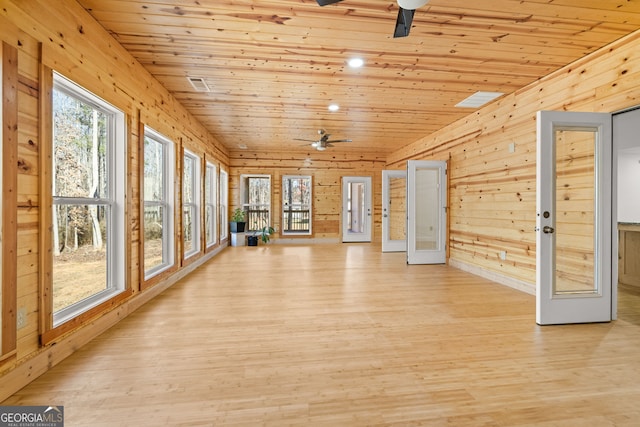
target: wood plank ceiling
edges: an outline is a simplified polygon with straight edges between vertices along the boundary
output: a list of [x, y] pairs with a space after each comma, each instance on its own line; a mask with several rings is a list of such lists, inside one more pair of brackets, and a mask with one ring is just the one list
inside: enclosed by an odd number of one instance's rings
[[[433, 0], [416, 11], [410, 35], [405, 38], [392, 38], [398, 10], [395, 0], [347, 0], [322, 8], [313, 0], [77, 0], [230, 150], [309, 150], [311, 145], [294, 139], [317, 139], [317, 129], [325, 129], [336, 138], [350, 138], [354, 142], [334, 145], [331, 151], [388, 153], [425, 136], [476, 110], [454, 105], [478, 90], [510, 93], [603, 46], [640, 28], [640, 0]], [[202, 77], [211, 90], [207, 93], [195, 92], [186, 77]], [[355, 69], [347, 65], [348, 59], [362, 57], [365, 66]], [[341, 106], [338, 112], [327, 111], [331, 102]]]

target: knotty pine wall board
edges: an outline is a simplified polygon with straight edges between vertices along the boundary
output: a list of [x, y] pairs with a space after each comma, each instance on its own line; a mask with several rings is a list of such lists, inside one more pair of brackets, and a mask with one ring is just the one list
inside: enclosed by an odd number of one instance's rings
[[[139, 292], [140, 200], [139, 154], [135, 147], [139, 146], [138, 122], [147, 123], [170, 138], [223, 167], [228, 168], [227, 150], [192, 116], [120, 46], [75, 1], [65, 1], [64, 5], [48, 2], [7, 2], [0, 11], [0, 39], [18, 50], [18, 75], [17, 190], [17, 286], [16, 293], [17, 307], [26, 311], [26, 325], [17, 331], [17, 348], [15, 358], [0, 364], [1, 383], [0, 400], [21, 387], [34, 375], [38, 375], [77, 349], [79, 344], [88, 341], [159, 291]], [[127, 274], [136, 299], [128, 301], [88, 323], [86, 327], [65, 337], [55, 346], [40, 346], [40, 278], [45, 274], [40, 260], [46, 250], [41, 247], [40, 222], [42, 217], [40, 185], [43, 175], [50, 166], [42, 156], [43, 130], [48, 127], [41, 117], [44, 100], [41, 91], [41, 68], [47, 64], [126, 112], [129, 148], [127, 163], [128, 178], [127, 203], [129, 249], [126, 254], [128, 270]], [[169, 278], [157, 288], [167, 286], [177, 279]], [[204, 253], [196, 257], [204, 259]]]
[[[534, 230], [536, 221], [536, 111], [542, 110], [614, 112], [639, 104], [640, 64], [635, 53], [640, 47], [640, 32], [636, 32], [514, 93], [500, 99], [441, 130], [393, 153], [389, 156], [386, 168], [400, 167], [407, 158], [426, 159], [449, 159], [450, 221], [450, 256], [453, 261], [533, 285], [535, 281], [536, 234]], [[579, 170], [589, 166], [589, 159], [572, 160], [576, 171], [567, 182], [567, 197], [578, 201], [573, 214], [569, 213], [568, 231], [576, 236], [588, 234], [588, 227], [583, 219], [584, 213], [592, 210], [593, 204]], [[507, 260], [500, 260], [498, 253], [506, 250]], [[515, 152], [510, 153], [508, 149], [511, 143], [515, 143]], [[585, 250], [576, 249], [577, 256]], [[584, 246], [588, 241], [576, 241]]]

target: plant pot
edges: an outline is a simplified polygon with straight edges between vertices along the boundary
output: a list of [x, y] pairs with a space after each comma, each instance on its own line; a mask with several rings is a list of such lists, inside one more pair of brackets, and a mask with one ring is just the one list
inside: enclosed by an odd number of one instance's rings
[[247, 236], [247, 242], [248, 246], [258, 246], [258, 236]]
[[232, 221], [228, 224], [230, 224], [230, 229], [231, 233], [240, 233], [245, 231], [245, 222], [236, 222]]

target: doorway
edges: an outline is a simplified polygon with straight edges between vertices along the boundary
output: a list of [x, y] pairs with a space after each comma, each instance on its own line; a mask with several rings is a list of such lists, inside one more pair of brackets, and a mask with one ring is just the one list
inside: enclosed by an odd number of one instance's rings
[[447, 163], [443, 161], [426, 161], [410, 160], [407, 164], [407, 264], [446, 264], [446, 247], [447, 225], [446, 217], [447, 201], [447, 181], [446, 177]]
[[618, 237], [617, 241], [618, 261], [617, 290], [617, 311], [619, 319], [635, 324], [640, 325], [640, 177], [640, 141], [637, 137], [640, 133], [640, 108], [613, 115], [613, 136], [615, 155], [614, 161], [617, 166], [617, 172], [614, 177], [616, 193], [619, 195], [617, 199], [617, 230], [614, 230], [614, 237]]
[[612, 275], [613, 254], [612, 247], [612, 121], [611, 114], [599, 113], [552, 111], [538, 111], [537, 119], [536, 295], [536, 322], [541, 325], [600, 322], [608, 322], [614, 317]]
[[407, 174], [406, 170], [383, 170], [382, 175], [383, 179], [382, 190], [382, 252], [405, 252], [407, 243], [406, 223], [407, 219], [407, 189], [406, 180]]
[[[538, 112], [538, 143], [537, 272], [536, 319], [539, 324], [581, 323], [619, 319], [640, 325], [640, 187], [640, 144], [635, 137], [640, 133], [640, 108], [612, 114], [593, 113]], [[580, 257], [570, 256], [575, 251], [582, 253]]]
[[342, 177], [342, 242], [371, 242], [372, 226], [372, 182], [371, 177]]

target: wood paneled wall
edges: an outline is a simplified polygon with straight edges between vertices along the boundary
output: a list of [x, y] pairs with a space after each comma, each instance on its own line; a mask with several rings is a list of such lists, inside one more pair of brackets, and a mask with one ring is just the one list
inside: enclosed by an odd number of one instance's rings
[[[18, 331], [16, 356], [0, 365], [0, 400], [57, 363], [81, 345], [102, 332], [161, 289], [161, 283], [141, 293], [139, 267], [139, 139], [136, 125], [141, 120], [179, 144], [231, 170], [231, 208], [238, 203], [238, 177], [243, 173], [270, 174], [274, 181], [273, 201], [279, 201], [279, 178], [284, 174], [310, 174], [314, 180], [314, 237], [338, 239], [340, 235], [341, 176], [372, 176], [374, 184], [374, 241], [380, 238], [380, 202], [381, 169], [402, 169], [407, 159], [448, 159], [450, 194], [450, 254], [453, 262], [497, 274], [506, 278], [533, 284], [535, 276], [535, 112], [542, 109], [585, 111], [614, 111], [640, 103], [640, 60], [635, 53], [640, 49], [640, 33], [636, 33], [555, 73], [550, 76], [394, 153], [387, 160], [373, 154], [345, 155], [335, 151], [300, 153], [250, 153], [239, 151], [230, 154], [73, 0], [47, 1], [4, 0], [0, 9], [0, 38], [18, 50], [18, 148], [17, 171], [17, 307], [27, 309], [27, 325]], [[129, 280], [135, 295], [100, 319], [94, 319], [53, 346], [40, 346], [39, 278], [43, 276], [41, 236], [40, 182], [46, 171], [47, 160], [41, 157], [42, 131], [48, 124], [42, 113], [41, 73], [45, 66], [57, 70], [125, 111], [132, 131], [129, 139], [130, 173], [128, 185], [130, 229]], [[507, 260], [501, 261], [498, 255], [500, 251], [507, 251]], [[172, 278], [186, 273], [187, 269], [179, 269]], [[509, 152], [509, 144], [515, 144], [515, 152]]]
[[[372, 176], [372, 185], [374, 213], [373, 218], [372, 239], [379, 242], [381, 238], [381, 212], [377, 207], [381, 206], [381, 178], [385, 157], [371, 153], [360, 154], [348, 153], [340, 153], [340, 148], [331, 148], [323, 153], [315, 150], [307, 152], [274, 152], [252, 153], [244, 151], [230, 151], [230, 204], [232, 209], [240, 205], [240, 176], [244, 174], [253, 174], [270, 175], [272, 180], [272, 222], [279, 231], [282, 213], [281, 206], [282, 195], [280, 189], [282, 175], [312, 175], [313, 218], [312, 236], [296, 236], [295, 239], [325, 239], [336, 242], [341, 236], [342, 176]], [[276, 233], [275, 238], [283, 237]]]
[[[392, 154], [388, 159], [387, 168], [399, 168], [409, 159], [436, 159], [449, 161], [450, 257], [451, 263], [530, 291], [535, 291], [536, 237], [534, 229], [536, 222], [536, 111], [543, 110], [613, 112], [640, 104], [640, 59], [637, 54], [640, 44], [640, 32], [636, 32], [564, 68], [513, 94], [508, 95], [461, 120]], [[504, 250], [507, 255], [504, 261], [498, 256]], [[515, 148], [514, 153], [509, 150], [511, 143]]]
[[[147, 290], [141, 291], [140, 256], [140, 146], [139, 128], [145, 123], [174, 140], [178, 149], [187, 148], [219, 166], [228, 167], [228, 152], [195, 119], [82, 8], [74, 0], [43, 1], [2, 1], [0, 11], [0, 41], [17, 51], [17, 160], [4, 158], [3, 172], [12, 171], [17, 178], [17, 280], [17, 311], [26, 313], [26, 325], [17, 330], [17, 348], [10, 358], [0, 359], [0, 401], [68, 355], [197, 266], [197, 262], [187, 267], [180, 267]], [[43, 319], [41, 282], [47, 282], [46, 260], [51, 250], [43, 246], [43, 225], [50, 224], [44, 207], [51, 201], [43, 200], [42, 186], [50, 185], [51, 162], [43, 150], [51, 125], [44, 107], [50, 94], [46, 91], [51, 69], [57, 71], [124, 111], [127, 116], [128, 144], [127, 218], [128, 222], [127, 280], [132, 292], [131, 297], [59, 339], [56, 345], [42, 345]], [[212, 255], [203, 251], [193, 259], [203, 261]]]

